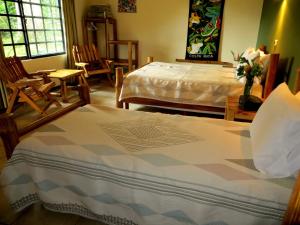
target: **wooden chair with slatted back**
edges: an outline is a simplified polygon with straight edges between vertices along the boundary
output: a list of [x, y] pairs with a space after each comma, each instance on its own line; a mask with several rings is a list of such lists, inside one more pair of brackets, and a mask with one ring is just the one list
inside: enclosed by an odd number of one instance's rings
[[44, 83], [48, 83], [51, 82], [51, 79], [47, 76], [52, 72], [56, 70], [41, 70], [34, 73], [28, 73], [25, 69], [19, 57], [13, 56], [15, 57], [10, 57], [6, 58], [6, 61], [11, 67], [17, 76], [21, 78], [26, 77], [31, 79], [34, 78], [43, 78]]
[[75, 63], [76, 66], [84, 70], [85, 72], [85, 77], [89, 77], [93, 75], [102, 74], [106, 74], [108, 78], [113, 86], [113, 82], [110, 75], [111, 75], [112, 71], [111, 66], [112, 61], [108, 60], [102, 60], [95, 45], [82, 45], [84, 46], [77, 45], [73, 45], [73, 56]]
[[[0, 58], [0, 77], [6, 84], [6, 85], [11, 92], [9, 97], [9, 101], [8, 106], [6, 112], [10, 114], [13, 110], [14, 106], [17, 101], [26, 103], [30, 106], [35, 110], [42, 114], [47, 114], [46, 111], [53, 103], [58, 107], [61, 107], [61, 105], [54, 97], [50, 95], [49, 90], [55, 86], [55, 82], [48, 81], [48, 78], [42, 76], [40, 77], [35, 77], [31, 74], [27, 73], [19, 59], [15, 57], [8, 58]], [[47, 103], [44, 108], [41, 107], [35, 102], [40, 99], [44, 99]], [[40, 73], [35, 73], [36, 76]]]

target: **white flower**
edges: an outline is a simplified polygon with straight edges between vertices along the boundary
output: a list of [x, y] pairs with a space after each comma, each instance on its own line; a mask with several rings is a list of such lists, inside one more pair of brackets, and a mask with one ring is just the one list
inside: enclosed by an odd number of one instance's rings
[[192, 51], [191, 49], [190, 54], [198, 54], [199, 53], [199, 49], [203, 46], [203, 43], [193, 43], [191, 47], [192, 47]]

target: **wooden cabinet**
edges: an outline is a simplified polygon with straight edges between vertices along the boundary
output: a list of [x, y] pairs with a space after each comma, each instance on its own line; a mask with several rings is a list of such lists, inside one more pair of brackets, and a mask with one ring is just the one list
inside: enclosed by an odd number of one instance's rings
[[[134, 66], [135, 70], [139, 65], [138, 61], [139, 59], [139, 40], [118, 40], [117, 29], [117, 23], [115, 19], [110, 17], [106, 18], [91, 17], [87, 17], [84, 19], [83, 30], [85, 44], [89, 44], [89, 40], [91, 40], [98, 50], [100, 45], [98, 42], [99, 40], [97, 34], [98, 30], [97, 29], [97, 24], [104, 24], [104, 33], [102, 36], [105, 48], [105, 56], [100, 54], [100, 57], [104, 57], [107, 59], [113, 60], [115, 66], [123, 66], [128, 67], [128, 71], [132, 71]], [[127, 46], [128, 54], [126, 59], [121, 59], [119, 56], [119, 46], [123, 46]], [[111, 51], [113, 54], [112, 56]]]

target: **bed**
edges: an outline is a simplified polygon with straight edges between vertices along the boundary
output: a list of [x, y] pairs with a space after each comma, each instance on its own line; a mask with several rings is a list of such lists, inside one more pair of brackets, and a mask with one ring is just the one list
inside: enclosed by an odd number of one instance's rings
[[[300, 178], [269, 179], [254, 168], [251, 156], [251, 147], [248, 130], [249, 124], [207, 118], [187, 117], [176, 115], [167, 115], [115, 109], [92, 105], [86, 105], [36, 130], [24, 138], [16, 147], [10, 159], [1, 174], [1, 185], [7, 195], [14, 210], [20, 211], [32, 204], [41, 202], [45, 208], [58, 212], [75, 214], [114, 225], [125, 224], [153, 225], [162, 224], [182, 225], [195, 224], [249, 225], [260, 224], [296, 224], [300, 217], [299, 202]], [[1, 129], [6, 131], [9, 137], [16, 135], [13, 126], [6, 130], [1, 119]], [[10, 140], [18, 140], [17, 136]], [[10, 145], [16, 145], [17, 141]], [[288, 213], [284, 214], [288, 207]]]
[[[122, 107], [125, 102], [125, 108], [128, 108], [128, 104], [132, 103], [171, 108], [198, 111], [206, 111], [223, 114], [225, 110], [225, 104], [227, 96], [240, 96], [243, 92], [244, 84], [235, 78], [235, 68], [222, 64], [173, 63], [153, 62], [151, 58], [148, 64], [124, 76], [121, 70], [117, 73], [118, 79], [116, 100], [118, 106]], [[270, 54], [270, 60], [269, 67], [267, 71], [267, 78], [264, 86], [259, 84], [255, 84], [252, 89], [252, 94], [261, 97], [266, 97], [274, 87], [276, 73], [279, 56], [278, 54]]]

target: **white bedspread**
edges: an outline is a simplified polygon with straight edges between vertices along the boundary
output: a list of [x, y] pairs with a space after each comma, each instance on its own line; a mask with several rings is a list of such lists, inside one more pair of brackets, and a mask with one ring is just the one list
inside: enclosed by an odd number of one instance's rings
[[188, 117], [116, 110], [102, 107], [85, 106], [41, 128], [23, 140], [17, 147], [11, 159], [1, 174], [2, 187], [9, 197], [12, 207], [18, 211], [33, 203], [41, 201], [46, 208], [54, 211], [72, 213], [116, 225], [132, 224], [149, 225], [255, 225], [280, 225], [295, 179], [268, 179], [258, 172], [253, 166], [248, 128], [248, 124], [213, 119]]
[[[129, 74], [124, 81], [124, 83], [121, 91], [120, 100], [125, 100], [126, 98], [137, 97], [177, 103], [221, 107], [225, 107], [226, 96], [240, 96], [243, 92], [244, 84], [238, 81], [235, 77], [233, 68], [225, 68], [221, 65], [184, 63], [173, 63], [153, 62]], [[262, 91], [261, 85], [255, 84], [252, 89], [252, 94], [261, 97]]]

